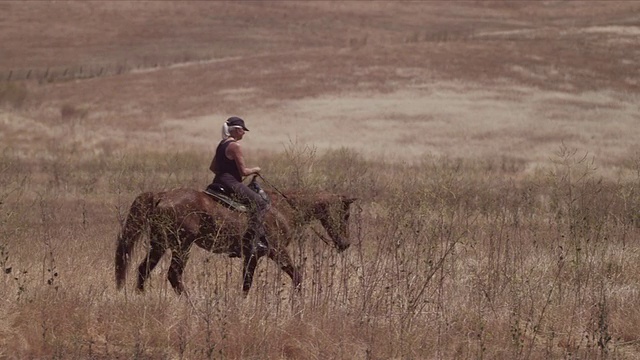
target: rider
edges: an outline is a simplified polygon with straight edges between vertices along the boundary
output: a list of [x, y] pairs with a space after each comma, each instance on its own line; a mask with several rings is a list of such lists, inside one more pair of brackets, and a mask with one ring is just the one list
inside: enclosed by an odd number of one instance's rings
[[[242, 182], [242, 177], [260, 173], [260, 167], [249, 168], [245, 164], [243, 153], [239, 142], [248, 130], [243, 119], [234, 116], [227, 119], [222, 128], [222, 139], [218, 145], [216, 151], [209, 168], [215, 175], [213, 182], [220, 184], [231, 191], [239, 200], [249, 206], [250, 216], [248, 229], [243, 238], [243, 243], [248, 240], [250, 256], [260, 252], [266, 252], [268, 248], [265, 240], [264, 217], [270, 205], [261, 196]], [[233, 249], [231, 256], [240, 256], [238, 249]]]

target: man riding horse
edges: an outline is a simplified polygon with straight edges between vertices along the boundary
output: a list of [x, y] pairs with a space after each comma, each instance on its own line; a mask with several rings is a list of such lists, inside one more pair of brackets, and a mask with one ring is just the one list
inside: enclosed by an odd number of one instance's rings
[[[250, 187], [258, 185], [253, 182], [248, 186], [242, 183], [242, 177], [260, 173], [260, 167], [247, 168], [239, 143], [247, 129], [243, 120], [237, 117], [231, 117], [223, 124], [222, 137], [210, 166], [215, 175], [214, 181], [205, 191], [183, 188], [160, 191], [147, 191], [138, 195], [131, 206], [118, 236], [115, 257], [115, 274], [117, 289], [123, 288], [132, 253], [136, 243], [147, 230], [149, 237], [149, 248], [146, 256], [138, 267], [138, 290], [143, 291], [147, 278], [168, 249], [172, 254], [167, 278], [178, 295], [184, 291], [182, 276], [193, 244], [213, 253], [226, 253], [233, 257], [243, 257], [243, 293], [247, 293], [251, 287], [254, 273], [259, 258], [266, 256], [273, 261], [290, 276], [296, 289], [300, 289], [302, 278], [301, 271], [293, 262], [286, 248], [294, 238], [301, 239], [294, 229], [308, 225], [313, 221], [318, 221], [329, 236], [329, 240], [316, 231], [320, 239], [342, 251], [349, 247], [349, 207], [355, 198], [345, 194], [337, 194], [325, 191], [308, 191], [297, 189], [277, 191], [281, 197], [271, 202]], [[221, 203], [212, 195], [221, 188], [228, 190], [221, 192], [226, 196], [229, 191], [248, 208], [249, 217]]]
[[[260, 173], [260, 167], [254, 167], [250, 168], [246, 166], [241, 146], [239, 142], [249, 130], [246, 126], [244, 120], [236, 116], [228, 118], [222, 127], [222, 139], [217, 147], [209, 168], [215, 175], [212, 183], [221, 185], [230, 192], [241, 202], [247, 205], [250, 213], [249, 226], [243, 238], [243, 248], [249, 252], [244, 256], [253, 256], [266, 253], [268, 249], [265, 236], [264, 221], [265, 214], [269, 208], [269, 203], [262, 197], [242, 182], [242, 177]], [[241, 256], [239, 248], [233, 248], [230, 257], [237, 257]]]

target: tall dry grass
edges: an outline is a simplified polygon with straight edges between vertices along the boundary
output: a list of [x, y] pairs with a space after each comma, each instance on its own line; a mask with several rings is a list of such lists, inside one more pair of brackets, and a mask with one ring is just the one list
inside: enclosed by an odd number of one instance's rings
[[[203, 188], [209, 180], [207, 154], [154, 152], [122, 153], [93, 157], [52, 147], [48, 157], [26, 159], [6, 148], [0, 155], [0, 276], [0, 358], [112, 359], [117, 358], [154, 359], [284, 358], [299, 359], [386, 359], [390, 358], [535, 359], [563, 358], [588, 359], [634, 359], [640, 355], [637, 331], [640, 320], [638, 289], [640, 176], [613, 181], [601, 178], [592, 160], [568, 148], [559, 148], [553, 167], [524, 175], [525, 162], [511, 158], [476, 161], [429, 157], [417, 165], [368, 161], [348, 148], [320, 154], [313, 148], [293, 144], [281, 154], [259, 159], [266, 178], [278, 188], [321, 188], [358, 195], [351, 222], [352, 247], [339, 255], [307, 231], [291, 248], [295, 261], [305, 269], [301, 294], [293, 293], [290, 280], [266, 259], [259, 264], [254, 286], [246, 299], [241, 296], [240, 262], [194, 248], [185, 275], [189, 296], [177, 297], [166, 280], [167, 258], [153, 273], [145, 294], [135, 293], [132, 272], [124, 292], [115, 291], [112, 263], [119, 223], [137, 192], [181, 186]], [[134, 267], [144, 256], [145, 245], [141, 243], [134, 256]], [[640, 175], [638, 162], [629, 160], [630, 170]]]

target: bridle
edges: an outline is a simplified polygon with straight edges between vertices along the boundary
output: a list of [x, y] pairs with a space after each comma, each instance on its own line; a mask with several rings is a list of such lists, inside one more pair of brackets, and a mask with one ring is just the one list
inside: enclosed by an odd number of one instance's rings
[[[303, 212], [282, 192], [275, 186], [267, 180], [261, 175], [257, 174], [256, 176], [260, 177], [266, 184], [275, 190], [278, 194], [284, 198], [290, 207], [299, 213]], [[330, 246], [337, 247], [337, 245], [327, 238], [313, 227], [310, 229], [325, 243]]]

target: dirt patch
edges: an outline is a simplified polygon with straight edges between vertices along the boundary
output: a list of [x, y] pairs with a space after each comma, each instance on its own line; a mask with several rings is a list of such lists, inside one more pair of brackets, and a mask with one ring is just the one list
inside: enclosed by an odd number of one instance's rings
[[[251, 131], [244, 141], [252, 151], [281, 151], [290, 144], [304, 144], [315, 147], [321, 151], [343, 147], [351, 148], [373, 159], [380, 158], [408, 161], [418, 160], [428, 155], [473, 158], [506, 156], [544, 162], [563, 144], [589, 152], [598, 157], [623, 156], [640, 133], [633, 125], [636, 120], [634, 98], [621, 99], [617, 94], [605, 91], [580, 94], [571, 94], [514, 86], [495, 87], [491, 88], [478, 84], [438, 83], [386, 93], [351, 93], [338, 96], [325, 96], [281, 102], [277, 107], [255, 109], [242, 115], [247, 120]], [[165, 123], [168, 138], [194, 146], [211, 149], [219, 139], [220, 126], [226, 117], [222, 113], [190, 119], [171, 120]], [[608, 143], [611, 138], [617, 138], [616, 145]]]
[[589, 33], [597, 33], [610, 34], [624, 36], [640, 36], [640, 26], [621, 26], [611, 25], [609, 26], [595, 26], [584, 28], [582, 31]]

